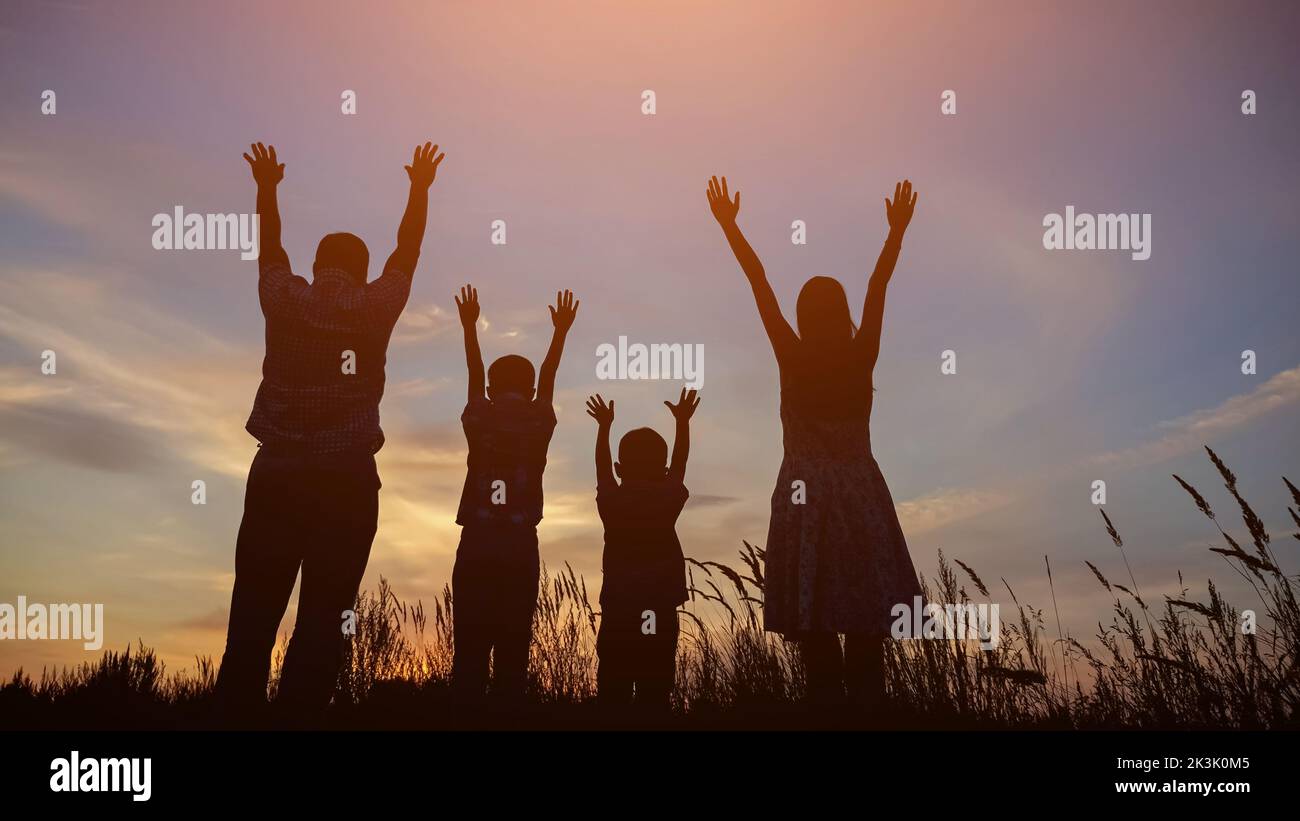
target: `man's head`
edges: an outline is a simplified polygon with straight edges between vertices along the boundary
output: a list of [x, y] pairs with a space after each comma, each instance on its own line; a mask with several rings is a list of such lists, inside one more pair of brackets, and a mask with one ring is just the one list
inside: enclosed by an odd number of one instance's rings
[[369, 257], [368, 250], [364, 242], [354, 234], [340, 232], [326, 235], [319, 243], [312, 271], [317, 274], [324, 269], [342, 269], [358, 284], [364, 285], [367, 281]]
[[522, 395], [525, 399], [532, 399], [534, 395], [535, 369], [529, 360], [519, 355], [506, 355], [495, 360], [488, 369], [488, 382], [487, 391], [488, 397], [494, 401], [508, 394]]
[[628, 431], [619, 442], [618, 453], [618, 460], [613, 467], [619, 478], [624, 480], [651, 479], [661, 479], [666, 475], [667, 469], [668, 449], [666, 441], [654, 429], [643, 427]]

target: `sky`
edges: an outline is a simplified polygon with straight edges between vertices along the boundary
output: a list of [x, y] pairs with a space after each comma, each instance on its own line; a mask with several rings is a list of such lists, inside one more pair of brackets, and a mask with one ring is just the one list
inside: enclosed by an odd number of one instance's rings
[[[543, 561], [599, 579], [601, 532], [594, 504], [594, 433], [582, 401], [596, 391], [618, 403], [614, 435], [647, 424], [669, 437], [677, 381], [598, 382], [596, 347], [619, 339], [704, 345], [705, 373], [687, 477], [692, 497], [678, 525], [687, 555], [730, 562], [744, 540], [762, 545], [781, 452], [776, 369], [747, 285], [706, 205], [706, 179], [718, 173], [743, 193], [740, 219], [788, 316], [810, 275], [836, 276], [858, 307], [887, 229], [882, 201], [905, 176], [920, 194], [888, 297], [871, 435], [919, 572], [934, 575], [940, 550], [971, 565], [991, 586], [1051, 612], [1045, 557], [1064, 631], [1088, 642], [1112, 604], [1083, 561], [1118, 581], [1128, 574], [1091, 498], [1100, 479], [1141, 595], [1204, 598], [1209, 577], [1241, 608], [1260, 604], [1210, 548], [1218, 535], [1170, 476], [1176, 472], [1204, 492], [1224, 523], [1242, 527], [1202, 446], [1218, 451], [1271, 531], [1285, 572], [1298, 571], [1283, 475], [1300, 482], [1300, 336], [1296, 332], [1300, 97], [1293, 49], [1300, 9], [1290, 4], [659, 2], [301, 3], [4, 3], [0, 15], [0, 602], [103, 602], [108, 649], [143, 640], [175, 670], [222, 651], [244, 484], [256, 443], [243, 429], [259, 379], [263, 342], [254, 263], [231, 251], [155, 251], [151, 218], [161, 212], [252, 212], [255, 190], [242, 153], [253, 140], [275, 145], [286, 170], [280, 193], [285, 245], [297, 271], [307, 276], [316, 242], [331, 230], [354, 231], [369, 244], [374, 270], [394, 247], [412, 146], [431, 139], [444, 149], [411, 298], [389, 346], [379, 527], [363, 588], [387, 578], [401, 598], [432, 600], [450, 578], [466, 449], [459, 423], [466, 373], [451, 294], [467, 281], [481, 294], [485, 358], [518, 352], [540, 362], [551, 333], [546, 302], [568, 287], [583, 301], [559, 372], [540, 538]], [[1043, 249], [1043, 217], [1072, 205], [1080, 212], [1151, 214], [1152, 255]], [[77, 641], [0, 641], [0, 676], [94, 659]], [[506, 221], [507, 244], [491, 244], [491, 223]], [[956, 352], [957, 373], [940, 373], [942, 351]], [[206, 482], [207, 504], [191, 504], [193, 481]], [[793, 220], [807, 224], [807, 244], [791, 243]], [[1256, 92], [1257, 114], [1241, 113], [1244, 89]], [[956, 92], [956, 114], [940, 113], [943, 91]], [[356, 92], [356, 115], [341, 113], [343, 91]], [[1256, 351], [1257, 373], [1241, 372], [1244, 349]], [[44, 350], [56, 351], [57, 373], [41, 373]], [[42, 91], [56, 92], [56, 113], [42, 114]], [[641, 113], [644, 90], [655, 92], [655, 114]]]

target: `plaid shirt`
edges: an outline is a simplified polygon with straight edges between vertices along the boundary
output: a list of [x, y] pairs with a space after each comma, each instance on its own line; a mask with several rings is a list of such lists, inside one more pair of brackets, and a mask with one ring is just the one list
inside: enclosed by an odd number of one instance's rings
[[[550, 402], [508, 396], [494, 401], [484, 398], [470, 399], [461, 417], [468, 445], [467, 473], [456, 521], [461, 526], [480, 524], [504, 524], [534, 527], [542, 520], [543, 506], [542, 476], [546, 464], [548, 445], [558, 421]], [[492, 497], [502, 495], [492, 486], [498, 480], [504, 482], [504, 502], [494, 505]]]
[[[259, 261], [259, 297], [266, 322], [263, 376], [246, 429], [264, 445], [288, 445], [312, 454], [378, 451], [385, 440], [379, 424], [378, 406], [384, 390], [386, 351], [391, 332], [408, 298], [413, 272], [390, 266], [377, 280], [358, 286], [346, 272], [338, 269], [318, 270], [312, 283], [292, 273], [286, 255], [264, 253]], [[344, 373], [345, 351], [354, 352], [355, 373]]]
[[596, 501], [605, 532], [602, 560], [603, 582], [599, 600], [601, 605], [613, 608], [622, 607], [677, 606], [687, 600], [685, 561], [675, 526], [690, 494], [682, 482], [665, 478], [658, 480], [627, 480], [621, 484], [598, 485]]

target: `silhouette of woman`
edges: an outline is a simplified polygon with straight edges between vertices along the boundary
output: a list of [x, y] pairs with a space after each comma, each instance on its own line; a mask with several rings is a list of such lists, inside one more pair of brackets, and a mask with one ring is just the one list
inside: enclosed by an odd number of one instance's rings
[[[889, 633], [892, 606], [902, 602], [910, 607], [920, 588], [887, 484], [871, 452], [869, 425], [873, 396], [872, 373], [878, 357], [886, 289], [917, 199], [908, 180], [896, 185], [893, 201], [884, 200], [890, 231], [868, 285], [860, 329], [854, 329], [844, 288], [834, 279], [817, 275], [806, 282], [797, 299], [797, 335], [784, 318], [762, 264], [736, 224], [741, 194], [730, 195], [725, 178], [711, 178], [707, 200], [752, 288], [761, 319], [776, 356], [780, 376], [784, 455], [773, 495], [766, 552], [765, 629], [798, 641], [806, 672], [810, 701], [833, 704], [847, 694], [868, 707], [878, 705], [884, 694], [883, 640]], [[838, 634], [846, 634], [843, 654]]]

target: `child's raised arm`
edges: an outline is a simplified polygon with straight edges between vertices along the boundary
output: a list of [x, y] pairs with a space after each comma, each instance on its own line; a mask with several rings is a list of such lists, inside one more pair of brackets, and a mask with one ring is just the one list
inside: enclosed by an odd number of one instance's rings
[[610, 433], [614, 416], [614, 403], [611, 399], [607, 406], [600, 394], [587, 398], [587, 413], [597, 421], [598, 425], [597, 439], [595, 455], [597, 482], [598, 488], [615, 484], [610, 443]]
[[575, 319], [580, 302], [575, 300], [571, 291], [557, 292], [557, 305], [549, 307], [554, 328], [552, 340], [540, 370], [536, 397], [538, 401], [552, 402], [555, 379], [563, 351], [566, 336]]
[[464, 333], [464, 342], [469, 376], [468, 395], [469, 401], [485, 398], [485, 376], [482, 357], [476, 331], [476, 325], [480, 311], [477, 292], [470, 284], [462, 287], [459, 296], [454, 296]]
[[918, 195], [912, 191], [910, 180], [896, 184], [893, 202], [885, 198], [886, 215], [890, 230], [868, 285], [859, 332], [854, 340], [869, 375], [873, 370], [879, 355], [886, 290], [893, 273], [901, 248], [902, 238], [913, 214]]
[[721, 226], [735, 256], [750, 283], [760, 316], [776, 356], [780, 359], [793, 347], [796, 337], [789, 324], [783, 316], [774, 293], [767, 279], [761, 262], [737, 225], [736, 219], [740, 205], [740, 193], [736, 190], [734, 202], [730, 197], [725, 176], [719, 181], [716, 176], [710, 180], [707, 195], [711, 211]]
[[683, 482], [690, 448], [689, 422], [700, 401], [696, 390], [683, 388], [677, 404], [675, 405], [668, 401], [664, 402], [676, 420], [675, 441], [670, 465], [668, 471], [669, 478], [677, 482]]

